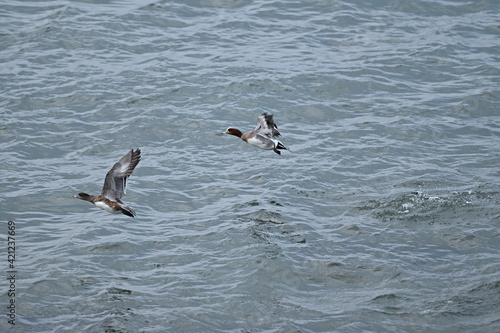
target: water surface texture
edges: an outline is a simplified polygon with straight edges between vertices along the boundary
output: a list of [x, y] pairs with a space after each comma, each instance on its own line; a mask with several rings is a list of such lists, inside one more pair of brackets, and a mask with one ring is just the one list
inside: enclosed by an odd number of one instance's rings
[[[0, 6], [0, 194], [2, 266], [0, 331], [32, 332], [498, 332], [500, 328], [500, 1], [473, 1], [252, 1], [248, 0], [130, 1], [75, 1], [8, 1]], [[110, 214], [72, 196], [81, 191], [99, 194], [107, 170], [132, 147], [142, 149], [142, 159], [129, 181], [125, 202], [137, 212], [137, 218]], [[273, 113], [284, 143], [290, 150], [279, 155], [252, 147], [223, 131], [230, 126], [251, 131], [262, 112]], [[15, 297], [8, 296], [7, 221], [16, 223]], [[8, 323], [8, 304], [15, 299], [15, 327]]]

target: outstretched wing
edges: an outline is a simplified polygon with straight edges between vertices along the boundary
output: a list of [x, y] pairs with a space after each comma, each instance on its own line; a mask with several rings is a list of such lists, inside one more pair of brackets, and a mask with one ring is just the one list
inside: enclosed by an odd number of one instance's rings
[[101, 195], [113, 201], [120, 201], [119, 199], [125, 195], [126, 189], [126, 183], [127, 179], [132, 173], [134, 169], [140, 161], [140, 149], [134, 150], [132, 149], [115, 164], [107, 173]]
[[273, 119], [273, 115], [271, 114], [264, 113], [258, 117], [257, 120], [257, 126], [254, 131], [256, 133], [269, 137], [269, 138], [276, 137], [280, 136], [277, 126], [274, 122]]

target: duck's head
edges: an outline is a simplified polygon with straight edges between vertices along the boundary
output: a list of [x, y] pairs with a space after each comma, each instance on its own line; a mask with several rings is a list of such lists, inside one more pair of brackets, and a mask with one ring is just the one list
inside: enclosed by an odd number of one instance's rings
[[82, 200], [89, 201], [90, 199], [90, 195], [86, 193], [82, 192], [81, 192], [74, 196], [74, 197]]
[[240, 130], [230, 127], [226, 130], [226, 132], [224, 133], [236, 136], [241, 138], [242, 134], [242, 132]]

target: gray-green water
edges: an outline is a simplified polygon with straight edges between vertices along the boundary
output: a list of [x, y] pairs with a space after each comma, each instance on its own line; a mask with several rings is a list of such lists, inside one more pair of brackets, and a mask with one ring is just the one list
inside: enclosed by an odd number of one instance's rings
[[[500, 136], [500, 4], [496, 1], [211, 1], [8, 1], [0, 6], [0, 194], [2, 267], [0, 332], [498, 332], [500, 328]], [[129, 181], [124, 201], [137, 211], [137, 218], [109, 214], [73, 197], [79, 191], [97, 194], [110, 167], [131, 148], [142, 148], [142, 159]], [[248, 131], [255, 127], [257, 116], [263, 112], [273, 113], [284, 143], [292, 150], [279, 155], [251, 147], [235, 137], [221, 134], [229, 125]], [[16, 230], [15, 297], [8, 296], [7, 221], [14, 221]], [[15, 327], [8, 323], [8, 304], [14, 298], [16, 306]]]

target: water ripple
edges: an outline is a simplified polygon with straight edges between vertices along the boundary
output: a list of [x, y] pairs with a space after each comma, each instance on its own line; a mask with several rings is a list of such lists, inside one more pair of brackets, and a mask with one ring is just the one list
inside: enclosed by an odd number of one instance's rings
[[[16, 302], [20, 303], [16, 323], [25, 331], [226, 331], [331, 331], [333, 327], [342, 332], [452, 329], [474, 332], [497, 329], [498, 288], [499, 164], [498, 16], [499, 5], [494, 1], [449, 3], [398, 0], [381, 2], [205, 1], [125, 1], [87, 2], [52, 1], [36, 3], [12, 2], [2, 7], [0, 87], [0, 159], [1, 163], [0, 206], [5, 220], [15, 220], [19, 251]], [[72, 197], [81, 190], [99, 194], [106, 172], [127, 150], [141, 147], [143, 159], [128, 181], [127, 201], [139, 214], [135, 219], [111, 215]], [[273, 113], [288, 151], [279, 156], [269, 151], [260, 151], [238, 139], [222, 134], [229, 125], [251, 131], [262, 112]], [[0, 331], [10, 329], [6, 320], [0, 320]], [[10, 301], [4, 293], [1, 304]]]

